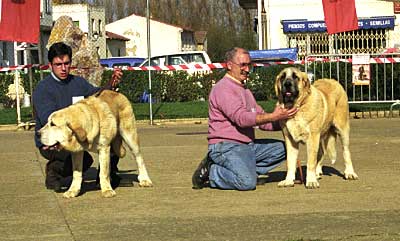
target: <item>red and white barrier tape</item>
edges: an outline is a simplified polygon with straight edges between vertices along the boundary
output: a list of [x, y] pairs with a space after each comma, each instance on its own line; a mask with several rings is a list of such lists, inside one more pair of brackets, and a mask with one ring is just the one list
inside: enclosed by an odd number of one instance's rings
[[[180, 65], [158, 66], [151, 66], [133, 67], [125, 66], [121, 67], [122, 70], [137, 71], [161, 71], [165, 70], [169, 71], [174, 70], [208, 70], [222, 68], [226, 68], [226, 63], [214, 63], [210, 64], [192, 64]], [[291, 61], [279, 61], [267, 63], [268, 64], [255, 63], [254, 66], [263, 67], [273, 65], [280, 65], [284, 64], [286, 65], [301, 64], [303, 65], [307, 63], [316, 62], [339, 62], [352, 63], [352, 59], [344, 59], [314, 58], [308, 58], [307, 60]], [[20, 70], [30, 68], [40, 68], [41, 70], [45, 70], [49, 68], [49, 65], [30, 64], [28, 65], [24, 65], [4, 67], [0, 67], [0, 72], [5, 72], [9, 71]], [[400, 58], [370, 58], [370, 64], [400, 63]], [[104, 68], [107, 69], [113, 69], [111, 68]], [[85, 69], [84, 67], [80, 69]]]

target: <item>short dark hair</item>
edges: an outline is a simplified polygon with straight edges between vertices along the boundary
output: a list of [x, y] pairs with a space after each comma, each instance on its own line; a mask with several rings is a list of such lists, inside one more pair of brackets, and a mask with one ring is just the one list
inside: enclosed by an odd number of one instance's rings
[[51, 64], [53, 60], [56, 57], [64, 55], [68, 55], [71, 60], [72, 58], [72, 51], [71, 47], [66, 44], [62, 42], [59, 42], [52, 44], [48, 52], [48, 60]]
[[245, 54], [249, 54], [249, 52], [245, 49], [238, 47], [234, 47], [230, 49], [225, 53], [225, 60], [226, 62], [231, 61], [233, 60], [236, 55], [236, 54], [238, 51], [242, 51]]

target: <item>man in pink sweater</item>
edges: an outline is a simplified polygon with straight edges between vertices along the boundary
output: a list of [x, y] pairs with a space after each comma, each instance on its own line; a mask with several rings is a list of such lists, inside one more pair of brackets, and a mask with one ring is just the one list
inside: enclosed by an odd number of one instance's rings
[[298, 110], [294, 108], [289, 110], [278, 107], [271, 113], [265, 113], [257, 103], [251, 91], [245, 88], [244, 82], [248, 77], [252, 65], [248, 51], [242, 48], [235, 47], [226, 53], [227, 74], [212, 88], [209, 98], [208, 156], [200, 164], [192, 176], [193, 189], [199, 189], [206, 187], [239, 190], [255, 190], [258, 175], [265, 174], [286, 159], [284, 142], [280, 140], [269, 139], [255, 140], [254, 127], [258, 126], [261, 130], [281, 130], [278, 121], [293, 117]]

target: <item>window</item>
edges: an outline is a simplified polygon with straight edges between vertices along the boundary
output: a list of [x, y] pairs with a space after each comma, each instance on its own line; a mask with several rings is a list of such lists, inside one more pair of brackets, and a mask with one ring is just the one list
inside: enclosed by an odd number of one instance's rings
[[99, 34], [99, 36], [102, 36], [102, 22], [99, 18], [98, 23], [97, 29], [99, 30], [97, 30]]
[[2, 58], [3, 60], [7, 60], [8, 51], [7, 50], [7, 44], [6, 42], [2, 42]]
[[186, 64], [186, 63], [181, 56], [170, 56], [168, 59], [168, 64], [171, 65], [175, 65]]
[[95, 19], [92, 18], [91, 21], [91, 27], [92, 33], [96, 31], [95, 25], [96, 25]]
[[51, 0], [46, 0], [45, 3], [45, 13], [50, 15], [51, 13], [51, 2], [50, 4]]

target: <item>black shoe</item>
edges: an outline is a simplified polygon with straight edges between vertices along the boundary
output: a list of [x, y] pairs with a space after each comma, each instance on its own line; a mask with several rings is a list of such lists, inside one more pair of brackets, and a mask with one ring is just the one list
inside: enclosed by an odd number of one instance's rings
[[209, 186], [209, 173], [212, 162], [212, 161], [207, 155], [200, 163], [196, 170], [195, 171], [192, 177], [192, 181], [193, 189], [201, 189]]
[[63, 192], [62, 183], [62, 176], [60, 173], [60, 169], [63, 164], [63, 163], [56, 161], [51, 161], [46, 164], [45, 174], [46, 174], [45, 184], [46, 188], [50, 190], [54, 190], [56, 192]]
[[65, 185], [64, 186], [63, 181], [59, 180], [55, 181], [51, 182], [53, 183], [47, 183], [46, 181], [46, 187], [48, 190], [52, 190], [57, 193], [63, 193], [67, 190], [69, 189], [70, 183], [69, 185]]
[[111, 183], [112, 188], [115, 189], [119, 186], [121, 181], [121, 177], [119, 176], [114, 172], [113, 171], [110, 175]]

